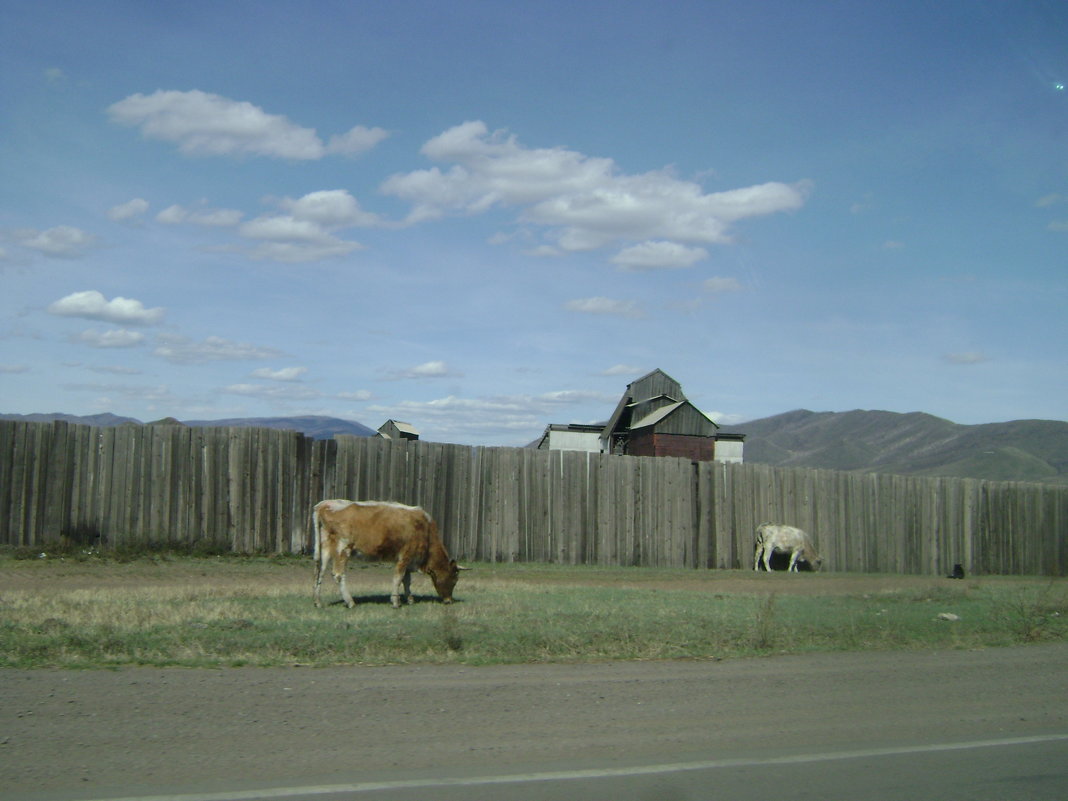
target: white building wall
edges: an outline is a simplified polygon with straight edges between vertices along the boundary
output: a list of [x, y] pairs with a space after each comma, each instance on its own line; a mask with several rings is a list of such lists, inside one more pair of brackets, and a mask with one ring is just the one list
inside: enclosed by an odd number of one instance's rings
[[731, 440], [717, 440], [715, 444], [715, 461], [730, 463], [743, 463], [743, 454], [744, 442]]
[[549, 449], [600, 453], [600, 441], [599, 432], [549, 431]]

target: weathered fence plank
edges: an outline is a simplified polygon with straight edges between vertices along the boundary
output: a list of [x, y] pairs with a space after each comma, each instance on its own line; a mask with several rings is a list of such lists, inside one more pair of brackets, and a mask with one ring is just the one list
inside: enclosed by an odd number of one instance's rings
[[813, 533], [828, 570], [934, 574], [948, 572], [959, 561], [968, 573], [1068, 574], [1068, 487], [779, 468], [748, 464], [693, 463], [688, 460], [462, 446], [354, 437], [315, 442], [296, 432], [238, 428], [194, 429], [178, 426], [125, 426], [101, 429], [63, 423], [0, 422], [0, 545], [43, 548], [61, 542], [78, 545], [208, 544], [238, 551], [307, 552], [312, 548], [310, 506], [325, 497], [392, 500], [423, 505], [436, 519], [449, 550], [462, 559], [733, 568], [751, 568], [754, 529], [764, 520], [797, 525]]

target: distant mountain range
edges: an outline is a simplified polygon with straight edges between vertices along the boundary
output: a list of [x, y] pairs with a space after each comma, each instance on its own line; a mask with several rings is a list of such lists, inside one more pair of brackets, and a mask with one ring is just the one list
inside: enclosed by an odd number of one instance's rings
[[746, 434], [744, 457], [746, 462], [852, 471], [1068, 484], [1068, 423], [1059, 421], [1025, 420], [979, 425], [962, 425], [924, 413], [903, 414], [881, 411], [859, 411], [824, 413], [798, 410], [741, 424], [730, 429]]
[[[981, 425], [962, 425], [924, 413], [902, 414], [882, 411], [818, 412], [798, 410], [725, 428], [722, 430], [746, 434], [744, 453], [745, 462], [851, 471], [1038, 482], [1068, 485], [1068, 421], [1025, 420]], [[335, 435], [376, 436], [376, 431], [358, 422], [323, 416], [180, 421], [169, 418], [148, 424], [178, 424], [201, 427], [219, 426], [260, 427], [299, 431], [315, 439], [330, 439]], [[80, 417], [56, 413], [24, 415], [0, 414], [0, 418], [44, 422], [55, 420], [98, 426], [144, 424], [136, 419], [107, 414]]]
[[129, 424], [140, 425], [184, 425], [194, 427], [255, 427], [298, 431], [315, 439], [331, 439], [337, 434], [360, 436], [377, 436], [376, 431], [358, 422], [323, 416], [270, 417], [179, 421], [171, 417], [145, 423], [134, 418], [117, 416], [110, 413], [86, 416], [79, 416], [57, 413], [21, 415], [0, 413], [0, 419], [21, 420], [31, 422], [49, 422], [58, 420], [79, 424], [106, 427]]

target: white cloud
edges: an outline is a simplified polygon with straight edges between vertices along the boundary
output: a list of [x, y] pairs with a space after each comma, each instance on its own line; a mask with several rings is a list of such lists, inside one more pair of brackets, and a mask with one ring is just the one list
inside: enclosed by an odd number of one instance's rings
[[157, 221], [164, 224], [176, 224], [187, 223], [210, 227], [233, 227], [239, 224], [243, 216], [243, 212], [230, 209], [215, 209], [205, 208], [190, 211], [179, 205], [172, 205], [160, 212], [156, 217]]
[[283, 198], [277, 204], [288, 213], [262, 216], [240, 225], [239, 232], [242, 237], [265, 242], [248, 253], [253, 258], [289, 262], [305, 262], [345, 255], [363, 247], [360, 243], [335, 236], [335, 231], [354, 226], [370, 227], [383, 224], [379, 216], [362, 210], [357, 200], [345, 190], [322, 190], [307, 194], [297, 199]]
[[183, 92], [158, 90], [150, 95], [134, 94], [110, 106], [108, 112], [113, 120], [121, 124], [140, 127], [144, 137], [176, 143], [182, 153], [195, 156], [256, 155], [298, 160], [318, 159], [324, 157], [325, 149], [315, 130], [296, 125], [283, 116], [269, 114], [253, 104], [195, 90]]
[[253, 377], [276, 381], [287, 382], [292, 382], [297, 381], [307, 372], [307, 368], [303, 367], [291, 367], [275, 370], [268, 368], [260, 368], [252, 372]]
[[895, 240], [889, 240], [883, 243], [883, 249], [890, 250], [896, 250], [904, 248], [905, 246], [903, 242]]
[[462, 374], [452, 371], [445, 361], [436, 360], [427, 362], [407, 369], [388, 371], [386, 375], [387, 380], [423, 379], [432, 378], [457, 377]]
[[246, 343], [239, 343], [215, 336], [208, 337], [202, 342], [197, 342], [182, 336], [170, 334], [162, 334], [157, 337], [157, 346], [152, 353], [174, 364], [200, 364], [215, 361], [224, 361], [276, 359], [284, 355], [281, 352], [271, 348], [257, 346]]
[[644, 317], [644, 314], [635, 301], [624, 301], [611, 299], [603, 297], [591, 297], [593, 298], [571, 300], [564, 305], [567, 310], [581, 313], [592, 314], [615, 315], [632, 318]]
[[69, 294], [48, 306], [48, 312], [55, 315], [84, 318], [119, 324], [152, 325], [161, 321], [165, 311], [162, 307], [147, 309], [139, 300], [116, 297], [109, 301], [98, 291], [91, 290]]
[[358, 201], [347, 190], [320, 190], [305, 195], [297, 199], [285, 198], [278, 204], [290, 213], [294, 219], [315, 223], [329, 229], [356, 227], [371, 227], [381, 224], [381, 218], [377, 215], [363, 210]]
[[1035, 201], [1035, 206], [1039, 208], [1049, 207], [1057, 204], [1064, 199], [1059, 193], [1053, 193], [1044, 196]]
[[138, 218], [147, 212], [150, 203], [142, 198], [135, 198], [123, 204], [117, 205], [107, 211], [107, 216], [112, 220], [118, 222], [123, 222], [132, 220]]
[[1051, 221], [1048, 226], [1048, 230], [1056, 232], [1068, 232], [1068, 220]]
[[344, 134], [331, 136], [327, 148], [328, 152], [346, 155], [358, 155], [371, 149], [390, 135], [387, 131], [379, 127], [369, 128], [361, 125], [357, 125]]
[[749, 217], [799, 209], [803, 204], [808, 187], [774, 182], [707, 195], [697, 183], [680, 180], [667, 169], [638, 175], [622, 175], [613, 160], [588, 156], [565, 148], [530, 149], [522, 147], [514, 136], [501, 131], [490, 133], [482, 121], [472, 121], [449, 129], [425, 143], [421, 152], [432, 160], [453, 163], [446, 171], [438, 167], [390, 176], [381, 187], [383, 192], [409, 201], [413, 206], [407, 222], [414, 223], [451, 214], [479, 214], [495, 207], [521, 207], [520, 220], [545, 227], [549, 243], [565, 251], [592, 250], [620, 242], [658, 241], [695, 244], [729, 243], [728, 224]]
[[357, 401], [367, 401], [373, 399], [373, 393], [367, 390], [360, 390], [352, 392], [345, 392], [337, 393], [334, 397], [342, 400]]
[[742, 290], [742, 286], [736, 279], [729, 277], [720, 277], [718, 276], [709, 278], [702, 282], [702, 287], [704, 291], [716, 294], [738, 291]]
[[640, 271], [657, 269], [690, 267], [697, 262], [707, 258], [709, 254], [703, 247], [688, 247], [675, 242], [663, 241], [648, 241], [622, 249], [610, 261], [626, 271]]
[[21, 374], [28, 373], [30, 370], [28, 366], [23, 364], [14, 365], [6, 364], [0, 364], [0, 374]]
[[15, 239], [24, 247], [32, 249], [51, 257], [62, 258], [81, 258], [96, 244], [96, 237], [72, 226], [58, 226], [42, 231], [30, 229], [14, 232]]
[[356, 242], [342, 239], [331, 234], [316, 223], [297, 219], [291, 216], [262, 217], [245, 223], [238, 230], [244, 238], [264, 241], [248, 253], [251, 258], [291, 263], [307, 262], [345, 255], [364, 247]]
[[185, 91], [160, 90], [148, 95], [134, 93], [106, 109], [114, 122], [140, 128], [144, 137], [175, 143], [183, 154], [194, 156], [262, 156], [298, 160], [318, 160], [331, 153], [353, 155], [367, 151], [389, 135], [384, 129], [356, 126], [345, 133], [331, 137], [329, 145], [325, 145], [314, 129], [300, 126], [281, 115], [269, 114], [256, 105], [197, 90]]
[[319, 398], [321, 394], [316, 390], [299, 386], [284, 386], [253, 384], [235, 384], [226, 387], [221, 391], [225, 394], [230, 394], [248, 397], [254, 397], [269, 400], [282, 400], [286, 401], [303, 400], [310, 400]]
[[145, 339], [144, 334], [123, 329], [109, 330], [101, 332], [94, 329], [88, 329], [70, 339], [75, 342], [87, 345], [91, 347], [104, 349], [119, 348], [127, 348], [139, 346]]

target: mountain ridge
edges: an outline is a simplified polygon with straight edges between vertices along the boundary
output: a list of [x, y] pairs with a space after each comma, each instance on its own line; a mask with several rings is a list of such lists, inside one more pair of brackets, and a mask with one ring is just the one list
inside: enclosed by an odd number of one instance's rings
[[[874, 472], [933, 477], [938, 476], [1004, 481], [1023, 481], [1068, 485], [1068, 422], [1045, 420], [1018, 420], [1000, 423], [963, 425], [922, 412], [901, 413], [882, 411], [813, 412], [801, 409], [722, 428], [722, 432], [745, 434], [744, 462], [786, 467], [806, 467], [858, 472]], [[375, 436], [377, 432], [360, 422], [325, 416], [266, 417], [179, 421], [169, 418], [148, 423], [107, 413], [87, 416], [52, 414], [0, 414], [0, 418], [37, 422], [61, 421], [100, 426], [126, 425], [164, 425], [260, 427], [299, 431], [315, 439], [329, 439], [336, 435]]]
[[1046, 420], [1018, 420], [1001, 423], [963, 425], [922, 412], [902, 413], [880, 411], [816, 412], [800, 409], [722, 429], [746, 434], [745, 461], [788, 467], [806, 467], [853, 471], [1068, 484], [1068, 422]]
[[85, 416], [72, 415], [61, 413], [33, 414], [25, 415], [0, 413], [0, 419], [19, 420], [30, 422], [50, 422], [57, 420], [78, 424], [108, 427], [123, 425], [181, 425], [193, 427], [258, 427], [282, 430], [294, 430], [316, 439], [330, 439], [339, 434], [357, 436], [376, 436], [378, 432], [359, 422], [326, 416], [309, 415], [285, 417], [267, 417], [233, 418], [214, 420], [194, 420], [182, 421], [169, 417], [156, 421], [144, 422], [134, 418], [117, 416], [109, 413]]

